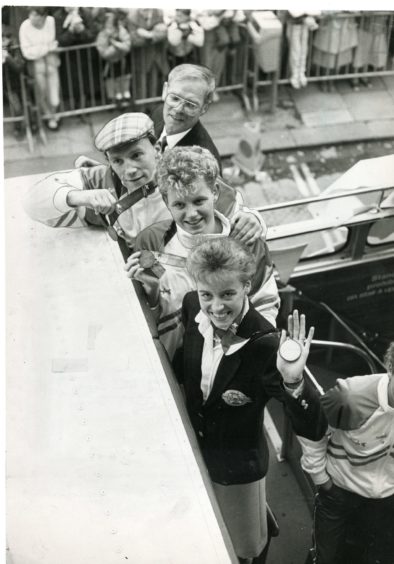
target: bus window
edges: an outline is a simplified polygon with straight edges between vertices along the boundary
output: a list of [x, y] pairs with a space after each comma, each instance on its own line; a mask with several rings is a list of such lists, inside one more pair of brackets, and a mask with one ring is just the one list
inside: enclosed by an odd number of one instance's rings
[[367, 244], [373, 246], [394, 242], [394, 220], [393, 216], [388, 218], [384, 219], [377, 222], [372, 225], [367, 238]]

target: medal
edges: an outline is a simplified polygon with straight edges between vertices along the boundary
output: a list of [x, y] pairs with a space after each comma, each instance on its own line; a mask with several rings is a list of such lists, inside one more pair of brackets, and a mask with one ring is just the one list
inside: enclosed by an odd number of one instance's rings
[[300, 358], [302, 351], [301, 345], [295, 340], [288, 338], [279, 348], [279, 354], [285, 361], [290, 362], [294, 362]]
[[164, 274], [165, 270], [163, 266], [159, 262], [151, 251], [147, 250], [142, 250], [139, 259], [140, 266], [143, 268], [146, 273], [157, 278], [159, 278]]

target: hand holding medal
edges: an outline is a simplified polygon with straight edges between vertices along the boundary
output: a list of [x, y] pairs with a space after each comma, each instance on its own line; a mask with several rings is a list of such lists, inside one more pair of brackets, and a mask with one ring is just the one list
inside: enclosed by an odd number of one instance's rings
[[294, 310], [294, 312], [288, 316], [288, 337], [286, 331], [282, 330], [280, 342], [277, 357], [277, 367], [283, 378], [285, 385], [292, 387], [296, 386], [302, 381], [303, 375], [303, 371], [305, 366], [314, 332], [314, 327], [310, 328], [306, 339], [306, 324], [304, 315], [299, 316], [298, 310]]
[[141, 282], [147, 295], [149, 304], [151, 308], [157, 306], [159, 299], [159, 279], [163, 274], [165, 270], [156, 259], [152, 252], [145, 250], [130, 254], [124, 267], [127, 277]]

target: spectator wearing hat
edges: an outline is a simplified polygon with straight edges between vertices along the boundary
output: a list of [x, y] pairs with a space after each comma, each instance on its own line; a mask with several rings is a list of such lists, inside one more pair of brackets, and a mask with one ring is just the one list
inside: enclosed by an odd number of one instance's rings
[[[77, 227], [93, 225], [110, 226], [110, 232], [123, 246], [122, 251], [125, 255], [124, 241], [128, 248], [132, 248], [137, 234], [148, 226], [161, 220], [170, 219], [170, 214], [153, 180], [155, 171], [156, 161], [155, 137], [152, 120], [144, 113], [125, 113], [111, 120], [100, 130], [95, 139], [95, 147], [106, 155], [108, 163], [51, 173], [30, 188], [24, 200], [25, 211], [33, 219], [52, 227]], [[240, 238], [246, 242], [253, 243], [260, 235], [265, 226], [264, 222], [258, 218], [258, 214], [242, 206], [231, 218], [232, 235], [236, 238]], [[239, 197], [236, 191], [229, 186], [223, 185], [222, 194], [225, 207], [229, 217], [235, 212], [235, 204]], [[230, 206], [233, 199], [234, 206]]]

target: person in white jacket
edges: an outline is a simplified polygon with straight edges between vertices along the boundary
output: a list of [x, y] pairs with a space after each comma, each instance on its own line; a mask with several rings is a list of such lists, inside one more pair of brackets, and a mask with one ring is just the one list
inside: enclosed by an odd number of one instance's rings
[[347, 527], [358, 518], [368, 519], [367, 532], [362, 550], [367, 556], [366, 563], [390, 564], [394, 563], [394, 341], [385, 354], [386, 373], [352, 377], [338, 380], [335, 386], [324, 394], [321, 401], [329, 423], [329, 433], [317, 443], [300, 437], [303, 450], [301, 463], [304, 470], [309, 473], [318, 490], [315, 503], [313, 561], [317, 564], [343, 564]]
[[31, 71], [37, 86], [39, 102], [44, 113], [48, 116], [48, 120], [47, 124], [49, 129], [54, 130], [58, 129], [58, 119], [55, 114], [60, 102], [60, 82], [58, 69], [60, 65], [60, 60], [59, 55], [55, 52], [58, 47], [58, 43], [56, 39], [55, 19], [49, 15], [46, 7], [30, 7], [29, 12], [28, 19], [24, 20], [21, 25], [19, 31], [19, 41], [22, 54], [30, 63]]
[[193, 55], [193, 51], [195, 47], [201, 48], [204, 43], [204, 30], [196, 21], [191, 18], [191, 10], [176, 9], [174, 20], [170, 23], [167, 32], [167, 38], [169, 45], [169, 50], [175, 57], [175, 65], [194, 60]]

